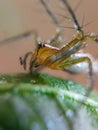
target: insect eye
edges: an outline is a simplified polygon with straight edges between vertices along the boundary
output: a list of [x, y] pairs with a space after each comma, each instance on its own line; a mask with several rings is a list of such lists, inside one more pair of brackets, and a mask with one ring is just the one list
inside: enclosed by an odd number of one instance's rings
[[45, 45], [43, 42], [39, 42], [38, 44], [38, 48], [42, 48], [46, 46]]

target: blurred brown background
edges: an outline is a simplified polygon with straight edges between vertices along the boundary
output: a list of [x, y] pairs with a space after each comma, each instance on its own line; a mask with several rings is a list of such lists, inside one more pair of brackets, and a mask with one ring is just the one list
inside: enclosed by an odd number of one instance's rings
[[[56, 29], [55, 25], [51, 22], [51, 20], [45, 12], [45, 11], [39, 1], [40, 0], [0, 0], [0, 40], [2, 40], [9, 37], [14, 36], [29, 30], [33, 29], [37, 31], [42, 39], [46, 40], [52, 37], [55, 33], [55, 29]], [[22, 72], [24, 71], [22, 67], [19, 63], [19, 57], [25, 54], [26, 52], [35, 50], [34, 49], [33, 44], [33, 39], [31, 36], [23, 40], [17, 41], [15, 41], [9, 44], [4, 45], [0, 45], [0, 73], [7, 73], [12, 72], [10, 73], [18, 72]], [[84, 16], [84, 24], [91, 22], [91, 24], [90, 24], [84, 28], [84, 29], [86, 33], [90, 32], [94, 32], [98, 35], [98, 0], [82, 0], [76, 12], [78, 18], [80, 23], [82, 23]], [[83, 84], [86, 84], [87, 78], [87, 76], [82, 74], [78, 75], [72, 75], [65, 72], [59, 71], [61, 70], [56, 71], [45, 68], [42, 72], [48, 73], [52, 75], [56, 75], [58, 77], [62, 77], [65, 79], [69, 79], [77, 81]], [[69, 14], [62, 9], [58, 3], [58, 0], [47, 0], [47, 2], [58, 18], [62, 21], [62, 26], [66, 25], [65, 21], [66, 22], [67, 20], [64, 21], [64, 18], [59, 15], [59, 14], [68, 16], [67, 15]], [[91, 53], [97, 60], [98, 58], [98, 45], [95, 44], [97, 43], [91, 42], [89, 39], [87, 49], [86, 47], [85, 52]], [[70, 41], [72, 38], [75, 31], [70, 30], [65, 28], [63, 34], [66, 38], [66, 42]], [[72, 1], [70, 0], [70, 3], [74, 9], [76, 7], [80, 0]], [[98, 90], [98, 75], [95, 75], [95, 89]]]

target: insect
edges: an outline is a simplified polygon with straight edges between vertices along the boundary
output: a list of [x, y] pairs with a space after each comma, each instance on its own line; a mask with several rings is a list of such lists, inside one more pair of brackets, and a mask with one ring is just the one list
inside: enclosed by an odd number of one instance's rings
[[34, 52], [28, 52], [22, 57], [20, 57], [20, 60], [21, 66], [22, 64], [25, 70], [27, 66], [27, 62], [29, 55], [30, 57], [29, 70], [31, 74], [35, 71], [39, 71], [38, 70], [43, 68], [44, 67], [48, 67], [52, 69], [67, 71], [73, 73], [80, 73], [83, 71], [89, 70], [88, 71], [89, 81], [88, 88], [91, 89], [92, 89], [93, 85], [93, 75], [92, 62], [90, 58], [87, 54], [77, 52], [85, 47], [87, 43], [87, 39], [90, 39], [96, 42], [98, 42], [98, 38], [96, 35], [92, 34], [86, 35], [83, 30], [79, 23], [75, 14], [73, 10], [67, 1], [68, 0], [60, 0], [61, 3], [62, 1], [64, 8], [66, 8], [67, 9], [71, 17], [72, 18], [70, 18], [74, 25], [74, 29], [76, 30], [76, 35], [74, 39], [72, 40], [67, 44], [61, 48], [59, 48], [52, 46], [52, 42], [53, 43], [59, 42], [58, 41], [59, 36], [61, 36], [61, 29], [59, 25], [60, 24], [59, 22], [48, 7], [45, 1], [46, 0], [40, 0], [41, 3], [44, 7], [47, 13], [51, 18], [56, 26], [57, 26], [57, 30], [58, 30], [55, 36], [48, 42], [47, 41], [45, 42], [38, 41], [38, 35], [36, 32], [35, 34], [33, 30], [30, 31], [15, 37], [7, 39], [1, 42], [2, 43], [4, 43], [19, 39], [28, 37], [28, 36], [33, 34], [35, 37], [36, 48]]
[[[20, 57], [20, 62], [22, 66], [23, 64], [24, 69], [26, 69], [26, 63], [29, 56], [31, 56], [29, 66], [30, 73], [32, 73], [37, 70], [38, 70], [43, 67], [48, 67], [52, 69], [61, 70], [70, 72], [79, 73], [83, 71], [87, 71], [84, 69], [88, 69], [89, 81], [88, 88], [91, 89], [92, 89], [93, 85], [93, 77], [92, 62], [90, 58], [86, 54], [78, 53], [78, 51], [82, 49], [86, 46], [87, 42], [86, 43], [87, 39], [90, 39], [96, 42], [98, 42], [98, 37], [95, 35], [89, 34], [91, 35], [86, 35], [82, 29], [82, 28], [79, 24], [75, 14], [71, 7], [67, 1], [68, 0], [61, 0], [61, 1], [65, 7], [66, 7], [68, 11], [71, 16], [71, 19], [74, 24], [74, 28], [76, 29], [76, 37], [72, 40], [66, 45], [64, 46], [60, 49], [51, 45], [50, 45], [46, 42], [47, 43], [42, 42], [38, 42], [37, 39], [35, 39], [37, 46], [34, 52], [35, 53], [31, 52], [26, 53], [24, 57]], [[44, 0], [40, 0], [46, 11], [50, 16], [55, 24], [59, 27], [59, 23], [56, 18], [55, 18], [53, 14], [49, 9], [45, 1]], [[59, 37], [60, 33], [60, 31], [58, 31], [54, 38], [50, 40], [50, 43], [55, 42], [57, 42], [57, 38]], [[80, 65], [80, 68], [79, 66], [77, 65]], [[77, 68], [79, 67], [79, 69]]]

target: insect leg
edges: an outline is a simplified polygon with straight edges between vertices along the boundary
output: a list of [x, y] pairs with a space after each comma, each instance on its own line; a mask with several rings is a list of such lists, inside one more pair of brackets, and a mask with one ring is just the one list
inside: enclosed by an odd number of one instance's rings
[[95, 42], [98, 43], [98, 36], [91, 34], [90, 35], [86, 35], [84, 38], [86, 42], [87, 39], [90, 39]]
[[82, 58], [71, 60], [70, 60], [68, 64], [68, 62], [66, 63], [65, 61], [65, 65], [64, 68], [68, 67], [66, 66], [71, 66], [76, 64], [84, 62], [88, 63], [88, 89], [89, 91], [87, 91], [86, 96], [88, 96], [90, 91], [91, 91], [93, 87], [94, 83], [94, 77], [93, 72], [91, 59], [88, 57], [80, 57]]
[[[23, 66], [23, 67], [26, 71], [26, 64], [29, 57], [30, 55], [32, 60], [32, 58], [33, 52], [27, 52], [24, 56], [19, 58], [21, 66], [22, 64]], [[33, 35], [34, 37], [34, 42], [36, 46], [37, 49], [39, 46], [39, 37], [37, 33], [35, 31]]]
[[89, 83], [88, 81], [89, 85], [88, 83], [88, 89], [91, 90], [93, 86], [93, 76], [92, 63], [89, 57], [82, 57], [74, 59], [73, 59], [70, 57], [64, 58], [66, 57], [62, 57], [62, 58], [56, 61], [51, 63], [50, 66], [51, 67], [57, 69], [66, 70], [66, 68], [72, 66], [72, 65], [76, 65], [76, 64], [84, 62], [88, 63], [88, 69]]
[[45, 0], [40, 0], [41, 3], [45, 9], [45, 10], [52, 20], [55, 25], [56, 25], [57, 29], [56, 28], [56, 33], [52, 38], [47, 41], [47, 45], [48, 44], [54, 45], [52, 44], [59, 39], [61, 32], [62, 28], [61, 30], [60, 23], [55, 16], [48, 6]]
[[26, 63], [29, 56], [32, 56], [33, 53], [31, 52], [27, 52], [24, 56], [19, 58], [21, 66], [22, 64], [24, 69], [25, 71], [26, 69]]
[[68, 0], [60, 0], [64, 3], [62, 4], [65, 5], [72, 18], [73, 24], [74, 22], [74, 27], [77, 31], [79, 34], [79, 36], [83, 37], [84, 33], [83, 30], [82, 30], [80, 25], [77, 19], [73, 9], [71, 7], [67, 1]]
[[41, 3], [45, 9], [45, 10], [52, 20], [54, 24], [58, 27], [60, 23], [59, 22], [53, 13], [49, 8], [45, 1], [46, 0], [40, 0]]
[[55, 45], [55, 44], [59, 42], [60, 43], [62, 42], [60, 40], [62, 39], [61, 35], [61, 31], [58, 27], [56, 30], [56, 34], [50, 39], [47, 41], [47, 45], [48, 44], [55, 46], [54, 45], [57, 47], [57, 45]]
[[34, 30], [30, 30], [32, 31], [28, 31], [18, 35], [11, 37], [8, 38], [1, 41], [0, 40], [0, 45], [8, 44], [8, 43], [19, 40], [29, 37], [29, 36], [34, 34], [35, 33]]

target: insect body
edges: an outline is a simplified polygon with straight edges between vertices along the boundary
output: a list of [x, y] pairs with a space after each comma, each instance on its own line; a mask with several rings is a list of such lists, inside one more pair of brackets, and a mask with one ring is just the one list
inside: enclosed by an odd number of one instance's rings
[[[48, 43], [38, 43], [38, 44], [37, 48], [36, 48], [34, 53], [27, 53], [24, 57], [24, 59], [21, 59], [21, 63], [25, 66], [26, 60], [29, 55], [27, 54], [31, 54], [32, 56], [31, 55], [30, 66], [30, 72], [33, 72], [33, 68], [37, 68], [36, 69], [41, 66], [46, 66], [52, 69], [59, 69], [63, 70], [67, 68], [65, 67], [71, 66], [78, 63], [82, 62], [86, 62], [91, 65], [90, 60], [87, 56], [83, 57], [84, 56], [80, 57], [79, 57], [77, 53], [77, 57], [75, 53], [84, 47], [85, 47], [86, 42], [82, 42], [89, 36], [85, 36], [84, 38], [80, 38], [80, 39], [77, 38], [73, 40], [69, 43], [60, 49], [47, 44]], [[96, 38], [94, 37], [90, 36], [88, 37], [92, 38]]]
[[[86, 43], [85, 41], [89, 38], [90, 38], [95, 41], [97, 41], [97, 37], [88, 35], [83, 36], [85, 37], [80, 37], [78, 36], [73, 40], [66, 45], [60, 49], [47, 44], [48, 43], [38, 43], [38, 45], [34, 52], [35, 53], [27, 52], [25, 56], [20, 58], [21, 63], [24, 67], [25, 70], [26, 68], [26, 61], [29, 55], [31, 55], [30, 63], [30, 67], [29, 68], [31, 73], [33, 73], [33, 71], [38, 70], [40, 68], [45, 67], [45, 66], [50, 68], [53, 69], [65, 70], [71, 72], [75, 71], [71, 68], [69, 67], [73, 67], [71, 66], [76, 65], [80, 63], [86, 62], [88, 64], [89, 72], [88, 72], [90, 75], [90, 80], [92, 84], [91, 76], [92, 78], [92, 63], [89, 57], [87, 56], [79, 56], [79, 54], [77, 52], [84, 47], [85, 47]], [[80, 71], [81, 73], [81, 69], [80, 67]]]

